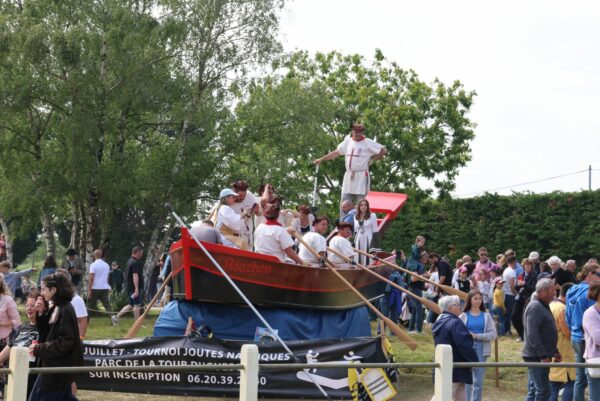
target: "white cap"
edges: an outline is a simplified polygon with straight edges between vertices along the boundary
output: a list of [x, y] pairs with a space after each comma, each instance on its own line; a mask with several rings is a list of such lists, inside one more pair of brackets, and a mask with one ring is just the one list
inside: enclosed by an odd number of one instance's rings
[[529, 255], [529, 259], [531, 259], [536, 260], [534, 259], [539, 259], [540, 256], [538, 252], [534, 251], [532, 251]]
[[228, 196], [237, 196], [237, 195], [232, 189], [228, 188], [221, 190], [219, 197], [220, 199], [224, 198]]

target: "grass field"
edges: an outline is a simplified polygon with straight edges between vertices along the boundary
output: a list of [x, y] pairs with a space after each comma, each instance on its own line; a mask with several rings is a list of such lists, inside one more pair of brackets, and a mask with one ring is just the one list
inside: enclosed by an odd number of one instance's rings
[[[499, 389], [495, 385], [495, 369], [488, 369], [486, 373], [486, 382], [484, 388], [484, 400], [499, 401], [511, 401], [524, 399], [526, 391], [526, 369], [503, 368], [499, 369]], [[433, 385], [431, 369], [403, 369], [400, 373], [399, 394], [394, 400], [413, 401], [430, 400], [433, 394]], [[395, 362], [428, 362], [433, 361], [434, 349], [431, 333], [425, 329], [423, 334], [413, 336], [418, 343], [418, 347], [415, 351], [411, 351], [394, 337], [390, 337], [394, 352]], [[118, 326], [111, 326], [109, 317], [98, 315], [91, 318], [87, 336], [88, 340], [115, 338], [120, 338], [126, 335], [133, 322], [133, 316], [121, 318]], [[152, 395], [80, 391], [78, 396], [81, 401], [110, 400], [122, 401], [197, 400], [201, 398], [188, 397], [150, 396]], [[520, 361], [521, 343], [516, 342], [514, 338], [500, 338], [499, 343], [499, 361]], [[159, 313], [159, 309], [153, 309], [150, 313], [137, 336], [152, 336], [154, 323]], [[493, 354], [489, 361], [494, 360]], [[22, 311], [22, 306], [18, 308]]]

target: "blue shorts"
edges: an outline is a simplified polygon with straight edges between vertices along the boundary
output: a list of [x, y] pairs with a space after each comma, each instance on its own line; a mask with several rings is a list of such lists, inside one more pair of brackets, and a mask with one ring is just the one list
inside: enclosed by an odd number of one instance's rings
[[133, 295], [135, 293], [130, 291], [129, 294], [129, 303], [131, 306], [140, 305], [142, 304], [143, 295], [143, 291], [139, 291], [138, 293], [138, 297], [134, 298]]

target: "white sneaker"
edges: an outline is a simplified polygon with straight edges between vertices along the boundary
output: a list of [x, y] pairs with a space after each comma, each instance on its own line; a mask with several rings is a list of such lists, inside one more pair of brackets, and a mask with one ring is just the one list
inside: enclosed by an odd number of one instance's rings
[[115, 326], [118, 325], [118, 319], [116, 315], [114, 315], [110, 317], [111, 321], [111, 325]]

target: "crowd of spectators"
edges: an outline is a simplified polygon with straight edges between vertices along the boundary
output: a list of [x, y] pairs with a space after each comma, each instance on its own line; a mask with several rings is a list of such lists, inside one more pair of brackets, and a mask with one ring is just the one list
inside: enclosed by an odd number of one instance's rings
[[[563, 261], [557, 256], [551, 256], [543, 262], [537, 251], [530, 252], [527, 257], [519, 260], [514, 250], [509, 249], [491, 259], [485, 246], [478, 249], [476, 262], [469, 254], [457, 259], [454, 264], [447, 258], [426, 250], [424, 237], [418, 236], [407, 257], [402, 251], [396, 254], [398, 264], [436, 283], [452, 287], [466, 294], [466, 301], [445, 293], [436, 285], [423, 282], [410, 275], [394, 279], [412, 292], [438, 303], [443, 313], [438, 317], [432, 310], [423, 315], [423, 304], [399, 293], [389, 285], [381, 302], [381, 309], [390, 317], [406, 324], [411, 333], [422, 333], [422, 323], [432, 328], [435, 344], [451, 344], [455, 353], [455, 361], [482, 362], [490, 355], [490, 342], [500, 335], [523, 343], [522, 354], [524, 361], [541, 362], [585, 362], [600, 357], [600, 266], [594, 258], [579, 269], [574, 260]], [[589, 388], [589, 400], [600, 400], [600, 378], [585, 369], [555, 368], [529, 368], [527, 401], [558, 400], [561, 393], [563, 401], [584, 401], [585, 388]], [[484, 369], [472, 369], [467, 377], [462, 370], [455, 370], [453, 398], [478, 401], [483, 399]]]

